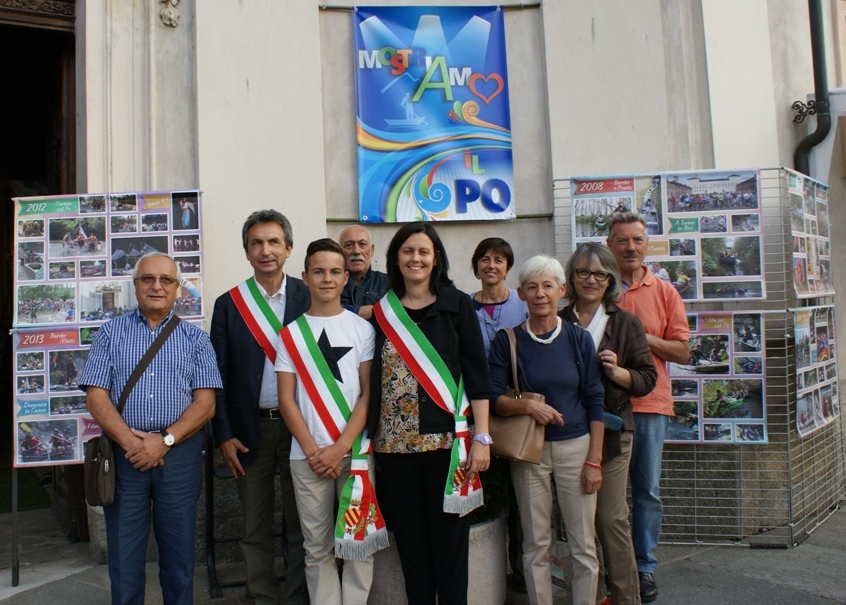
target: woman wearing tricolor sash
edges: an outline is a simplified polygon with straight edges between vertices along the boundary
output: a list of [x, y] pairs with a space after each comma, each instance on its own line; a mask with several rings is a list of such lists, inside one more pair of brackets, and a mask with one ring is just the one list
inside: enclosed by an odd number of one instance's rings
[[[405, 225], [397, 231], [387, 250], [388, 293], [374, 306], [375, 348], [370, 382], [369, 431], [373, 434], [377, 467], [381, 470], [380, 491], [396, 541], [403, 570], [409, 604], [444, 605], [467, 603], [469, 541], [469, 523], [464, 515], [483, 503], [479, 473], [489, 467], [488, 402], [491, 388], [482, 337], [469, 297], [454, 287], [448, 276], [449, 263], [441, 239], [430, 223], [419, 222]], [[470, 422], [476, 423], [471, 434]]]
[[[325, 238], [311, 243], [307, 249], [303, 279], [311, 294], [311, 305], [307, 312], [281, 330], [275, 367], [278, 380], [279, 409], [294, 438], [291, 449], [290, 464], [305, 549], [306, 579], [311, 603], [323, 605], [366, 605], [373, 576], [373, 553], [388, 546], [386, 527], [373, 491], [371, 442], [364, 430], [369, 396], [369, 378], [374, 347], [374, 331], [369, 323], [341, 306], [340, 295], [348, 279], [343, 252], [335, 241]], [[339, 578], [335, 557], [344, 559], [342, 579]]]

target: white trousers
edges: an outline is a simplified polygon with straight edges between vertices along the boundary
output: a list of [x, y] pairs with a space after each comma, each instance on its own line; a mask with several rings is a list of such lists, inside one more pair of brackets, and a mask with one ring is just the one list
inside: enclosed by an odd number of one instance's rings
[[537, 465], [521, 462], [511, 462], [511, 473], [523, 529], [523, 561], [529, 599], [531, 605], [553, 605], [549, 553], [552, 540], [551, 516], [552, 512], [552, 493], [551, 482], [554, 477], [560, 510], [566, 527], [573, 577], [571, 589], [573, 605], [594, 605], [597, 591], [598, 569], [595, 541], [596, 494], [584, 494], [581, 478], [583, 468], [589, 449], [589, 435], [573, 439], [545, 443], [541, 463]]
[[[311, 603], [323, 605], [365, 605], [371, 588], [373, 573], [373, 556], [361, 561], [345, 560], [343, 565], [343, 581], [340, 580], [334, 554], [335, 503], [339, 500], [343, 487], [350, 473], [351, 457], [345, 457], [341, 464], [343, 471], [336, 480], [321, 479], [311, 471], [307, 460], [291, 460], [290, 464], [304, 540], [305, 554], [305, 574]], [[372, 454], [368, 458], [368, 468], [372, 482], [374, 474]]]

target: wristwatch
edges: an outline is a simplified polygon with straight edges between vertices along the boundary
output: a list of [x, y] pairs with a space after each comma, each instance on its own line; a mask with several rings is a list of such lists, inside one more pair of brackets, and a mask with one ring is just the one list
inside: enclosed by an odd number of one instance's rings
[[491, 436], [487, 433], [476, 433], [473, 438], [473, 441], [476, 441], [484, 445], [489, 446], [493, 444], [493, 440]]
[[163, 444], [169, 448], [174, 445], [176, 440], [172, 434], [169, 434], [164, 428], [161, 432], [163, 440]]

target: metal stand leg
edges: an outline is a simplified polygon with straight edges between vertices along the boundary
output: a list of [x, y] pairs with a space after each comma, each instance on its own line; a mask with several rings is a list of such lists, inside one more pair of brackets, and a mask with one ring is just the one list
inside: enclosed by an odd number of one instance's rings
[[18, 468], [12, 468], [12, 539], [11, 547], [12, 551], [12, 586], [16, 588], [19, 584], [19, 563], [18, 540], [18, 530], [19, 526], [18, 519]]
[[208, 579], [208, 591], [211, 599], [223, 598], [223, 593], [217, 577], [216, 568], [214, 528], [214, 465], [213, 461], [214, 447], [210, 429], [207, 425], [206, 430], [206, 440], [204, 466], [205, 478], [205, 540], [206, 560]]

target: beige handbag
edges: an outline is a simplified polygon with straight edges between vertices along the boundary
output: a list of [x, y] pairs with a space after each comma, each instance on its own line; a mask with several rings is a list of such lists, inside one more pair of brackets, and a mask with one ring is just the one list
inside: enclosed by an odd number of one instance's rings
[[[489, 415], [489, 431], [493, 440], [491, 447], [491, 454], [504, 458], [536, 464], [540, 464], [544, 442], [545, 427], [537, 422], [531, 415], [523, 414], [508, 416]], [[512, 372], [515, 388], [507, 390], [505, 394], [510, 397], [546, 401], [543, 394], [520, 391], [517, 364], [516, 338], [512, 328], [505, 329], [511, 345]]]

